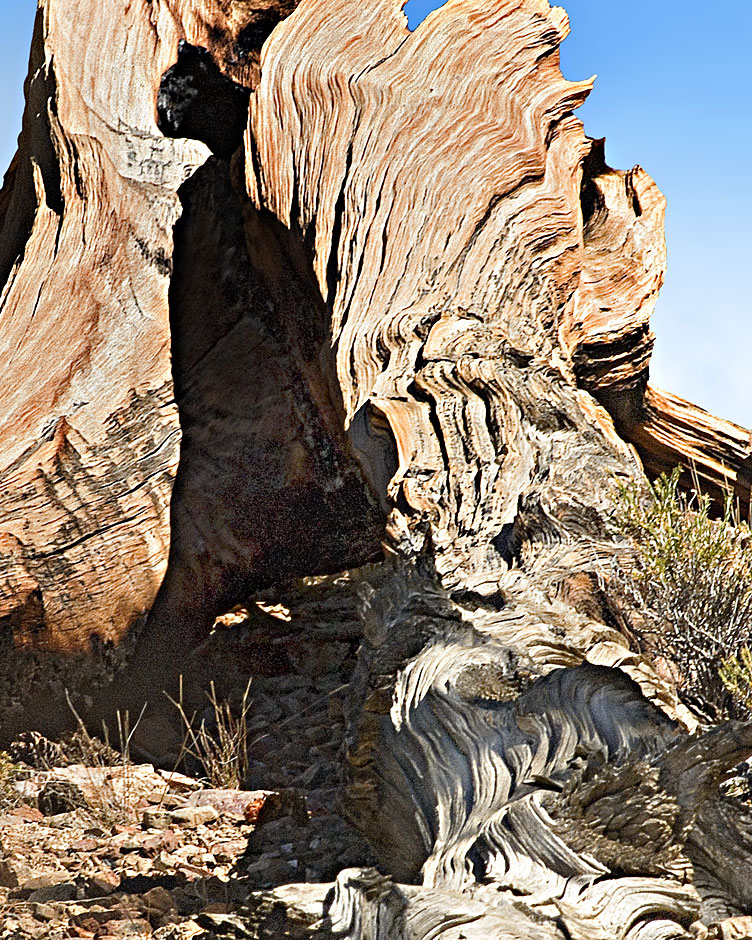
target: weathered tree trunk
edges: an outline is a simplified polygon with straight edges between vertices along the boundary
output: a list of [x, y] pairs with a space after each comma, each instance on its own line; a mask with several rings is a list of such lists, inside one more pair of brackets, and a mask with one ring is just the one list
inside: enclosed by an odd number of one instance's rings
[[132, 637], [148, 610], [126, 684], [139, 690], [180, 668], [180, 654], [204, 637], [215, 615], [255, 587], [363, 563], [385, 552], [378, 578], [363, 589], [363, 639], [349, 704], [347, 815], [369, 840], [386, 872], [344, 871], [331, 904], [302, 887], [258, 902], [320, 912], [319, 934], [357, 938], [500, 937], [664, 938], [689, 936], [689, 925], [750, 911], [750, 854], [718, 848], [734, 838], [749, 846], [750, 812], [716, 794], [719, 781], [752, 749], [752, 729], [731, 724], [702, 735], [674, 692], [623, 638], [599, 576], [621, 544], [609, 516], [613, 478], [641, 480], [640, 456], [651, 473], [690, 458], [709, 485], [732, 485], [748, 506], [750, 450], [748, 433], [646, 385], [652, 340], [648, 321], [663, 277], [663, 198], [644, 170], [612, 171], [573, 113], [591, 86], [562, 79], [557, 58], [567, 16], [544, 0], [452, 0], [409, 34], [399, 0], [326, 0], [276, 4], [172, 1], [139, 6], [45, 3], [37, 26], [22, 146], [3, 193], [6, 286], [0, 312], [6, 364], [2, 486], [3, 614], [13, 663], [6, 705], [7, 728], [21, 723], [27, 704], [14, 677], [39, 650], [69, 654]]

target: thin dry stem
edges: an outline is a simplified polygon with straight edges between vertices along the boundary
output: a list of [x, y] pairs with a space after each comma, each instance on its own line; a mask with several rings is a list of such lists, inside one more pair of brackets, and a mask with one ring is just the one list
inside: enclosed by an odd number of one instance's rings
[[[120, 753], [120, 785], [117, 789], [111, 781], [90, 775], [90, 784], [97, 794], [97, 799], [92, 809], [97, 817], [106, 824], [124, 821], [130, 822], [136, 817], [132, 804], [132, 786], [130, 748], [133, 737], [144, 715], [147, 706], [145, 702], [135, 723], [131, 729], [129, 711], [117, 713], [119, 747], [115, 749]], [[110, 765], [103, 759], [101, 745], [89, 732], [66, 690], [66, 699], [77, 724], [86, 766], [95, 769], [101, 770]], [[103, 733], [105, 748], [111, 749], [108, 725], [103, 721]]]
[[215, 730], [210, 730], [203, 718], [198, 724], [195, 712], [189, 717], [184, 708], [181, 676], [178, 700], [166, 695], [177, 710], [185, 729], [179, 760], [189, 756], [200, 764], [209, 783], [213, 787], [233, 789], [241, 786], [249, 771], [249, 750], [247, 716], [251, 706], [249, 695], [251, 684], [249, 680], [244, 691], [239, 711], [235, 714], [229, 703], [218, 698], [214, 682], [210, 682], [210, 691], [207, 696], [213, 711]]

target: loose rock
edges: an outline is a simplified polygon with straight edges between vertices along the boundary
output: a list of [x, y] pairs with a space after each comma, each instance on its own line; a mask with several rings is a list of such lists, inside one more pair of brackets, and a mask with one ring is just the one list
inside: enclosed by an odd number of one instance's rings
[[219, 812], [213, 806], [207, 805], [202, 805], [198, 806], [188, 806], [172, 811], [168, 814], [170, 821], [175, 824], [190, 827], [194, 827], [207, 824], [216, 820], [219, 818]]

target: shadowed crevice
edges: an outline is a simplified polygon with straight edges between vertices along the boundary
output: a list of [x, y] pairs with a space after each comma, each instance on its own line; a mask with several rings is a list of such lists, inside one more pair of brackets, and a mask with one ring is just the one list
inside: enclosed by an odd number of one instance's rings
[[137, 661], [142, 664], [158, 648], [164, 663], [164, 648], [191, 649], [207, 635], [215, 617], [256, 590], [300, 576], [331, 573], [378, 558], [385, 521], [379, 499], [364, 478], [344, 431], [343, 409], [324, 370], [328, 318], [302, 241], [269, 215], [256, 212], [235, 189], [229, 162], [213, 157], [181, 187], [182, 216], [175, 228], [170, 304], [173, 377], [183, 435], [179, 467], [171, 501], [171, 548], [167, 573], [151, 613]]
[[223, 75], [209, 51], [201, 46], [194, 46], [182, 38], [178, 45], [177, 62], [166, 71], [160, 84], [157, 102], [158, 127], [165, 136], [201, 139], [217, 156], [228, 157], [240, 146], [246, 123], [250, 90]]

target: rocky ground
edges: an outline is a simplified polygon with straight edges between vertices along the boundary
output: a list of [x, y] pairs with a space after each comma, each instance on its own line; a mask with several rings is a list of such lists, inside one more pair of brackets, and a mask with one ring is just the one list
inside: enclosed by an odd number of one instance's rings
[[[249, 760], [239, 787], [211, 786], [200, 760], [183, 753], [179, 771], [127, 760], [81, 731], [60, 745], [27, 733], [10, 749], [0, 768], [0, 939], [153, 937], [162, 940], [258, 935], [247, 928], [242, 911], [258, 906], [265, 890], [295, 882], [321, 886], [322, 899], [340, 869], [374, 863], [366, 845], [339, 815], [342, 779], [343, 698], [358, 644], [356, 577], [349, 601], [332, 604], [329, 591], [334, 579], [311, 579], [291, 590], [286, 599], [262, 598], [218, 621], [214, 634], [196, 658], [195, 675], [186, 674], [184, 712], [201, 722], [216, 736], [216, 710], [198, 697], [198, 674], [217, 678], [216, 698], [233, 702], [236, 716], [249, 678], [246, 744]], [[181, 724], [174, 709], [173, 738], [163, 750], [174, 750]]]

